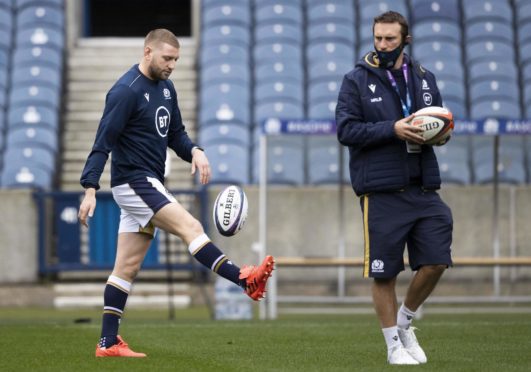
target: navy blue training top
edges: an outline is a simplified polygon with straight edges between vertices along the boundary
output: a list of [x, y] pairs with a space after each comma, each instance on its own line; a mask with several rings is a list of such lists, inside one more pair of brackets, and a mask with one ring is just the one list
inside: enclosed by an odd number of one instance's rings
[[105, 108], [97, 132], [94, 145], [87, 159], [80, 182], [84, 188], [92, 187], [99, 189], [99, 181], [109, 154], [112, 150], [111, 175], [111, 187], [130, 182], [147, 176], [156, 178], [163, 182], [167, 147], [172, 148], [180, 158], [191, 163], [191, 150], [195, 146], [186, 133], [178, 105], [176, 92], [173, 83], [169, 80], [151, 80], [141, 73], [137, 64], [121, 77], [109, 91], [106, 97]]

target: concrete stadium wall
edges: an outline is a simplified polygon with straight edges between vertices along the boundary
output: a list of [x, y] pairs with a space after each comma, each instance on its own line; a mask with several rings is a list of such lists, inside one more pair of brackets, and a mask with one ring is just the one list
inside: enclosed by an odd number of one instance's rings
[[[269, 189], [268, 217], [268, 252], [278, 256], [300, 256], [315, 257], [336, 255], [339, 238], [338, 187], [298, 188], [276, 186]], [[14, 283], [35, 282], [38, 278], [37, 211], [31, 192], [26, 190], [0, 190], [0, 201], [4, 217], [0, 227], [0, 283]], [[447, 185], [440, 193], [442, 197], [452, 208], [454, 220], [454, 240], [452, 248], [454, 256], [492, 256], [492, 229], [493, 195], [491, 186], [452, 187]], [[515, 219], [515, 246], [517, 255], [531, 256], [531, 231], [529, 227], [531, 219], [531, 187], [510, 188], [503, 185], [500, 189], [500, 228], [501, 256], [510, 256], [510, 229], [509, 218], [511, 194], [514, 193]], [[237, 264], [257, 263], [257, 254], [251, 249], [258, 239], [258, 187], [248, 186], [245, 190], [249, 199], [249, 214], [245, 227], [238, 235], [229, 238], [223, 237], [212, 229], [209, 234], [214, 241]], [[363, 233], [359, 200], [348, 186], [344, 188], [345, 201], [346, 255], [350, 257], [363, 257]], [[493, 270], [478, 268], [457, 268], [452, 270], [452, 278], [488, 278]], [[320, 278], [334, 278], [338, 273], [333, 269], [318, 269]], [[531, 278], [531, 267], [512, 270], [520, 278]], [[290, 274], [281, 277], [304, 278], [308, 271], [292, 270]], [[348, 270], [348, 277], [361, 277], [361, 271], [358, 267]], [[210, 202], [214, 200], [221, 187], [211, 187]], [[508, 276], [510, 268], [503, 268], [502, 275]]]
[[26, 283], [35, 282], [38, 277], [38, 266], [37, 209], [32, 196], [32, 192], [28, 190], [0, 190], [0, 201], [2, 216], [2, 221], [0, 225], [0, 283]]
[[[339, 239], [338, 187], [303, 188], [299, 189], [287, 187], [270, 187], [268, 199], [268, 235], [267, 239], [268, 253], [279, 256], [289, 256], [324, 257], [336, 255]], [[446, 186], [440, 192], [441, 197], [451, 207], [454, 220], [454, 232], [452, 250], [454, 256], [492, 256], [493, 248], [492, 219], [494, 207], [492, 186], [472, 186], [468, 187]], [[244, 229], [234, 237], [226, 238], [211, 229], [210, 237], [238, 263], [257, 262], [256, 254], [251, 248], [258, 239], [258, 189], [254, 187], [245, 187], [249, 200], [249, 215]], [[363, 257], [363, 227], [359, 200], [350, 187], [344, 187], [346, 257]], [[519, 187], [513, 189], [514, 194], [516, 233], [515, 239], [516, 255], [531, 256], [531, 232], [529, 228], [531, 217], [531, 187]], [[500, 186], [500, 214], [499, 225], [501, 256], [510, 256], [510, 232], [509, 217], [511, 188], [507, 186]], [[452, 270], [452, 277], [459, 278], [489, 277], [493, 271], [483, 268], [467, 267]], [[318, 276], [338, 277], [335, 269], [321, 269]], [[519, 277], [531, 277], [531, 268], [516, 268]], [[348, 269], [350, 275], [361, 276], [361, 268]], [[212, 190], [210, 197], [213, 201], [219, 188]], [[502, 275], [508, 275], [510, 268], [502, 268]], [[301, 277], [300, 270], [293, 270], [293, 275]]]

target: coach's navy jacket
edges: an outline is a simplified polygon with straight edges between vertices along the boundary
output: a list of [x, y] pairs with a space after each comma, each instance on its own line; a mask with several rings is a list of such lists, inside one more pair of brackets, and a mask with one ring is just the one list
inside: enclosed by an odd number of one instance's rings
[[[339, 94], [336, 110], [337, 133], [339, 142], [349, 148], [350, 156], [350, 175], [352, 185], [357, 196], [372, 192], [384, 192], [400, 190], [407, 186], [410, 181], [407, 157], [406, 142], [398, 138], [394, 131], [394, 122], [404, 117], [399, 97], [389, 82], [384, 69], [379, 68], [375, 52], [370, 52], [356, 64], [356, 68], [345, 75]], [[409, 90], [412, 94], [412, 113], [427, 106], [442, 106], [442, 100], [433, 74], [405, 55], [404, 56], [409, 65]], [[439, 189], [441, 181], [437, 159], [431, 146], [422, 146], [421, 159], [422, 185], [425, 189]]]

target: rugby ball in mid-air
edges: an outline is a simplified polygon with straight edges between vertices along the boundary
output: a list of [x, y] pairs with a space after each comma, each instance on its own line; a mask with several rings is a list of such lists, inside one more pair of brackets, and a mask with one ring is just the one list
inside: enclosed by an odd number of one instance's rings
[[425, 130], [422, 134], [425, 140], [424, 144], [431, 145], [444, 144], [446, 139], [450, 136], [454, 128], [453, 114], [446, 108], [435, 106], [434, 106], [421, 109], [414, 113], [414, 117], [410, 122], [411, 125], [420, 127]]
[[233, 236], [242, 229], [247, 217], [248, 207], [248, 203], [246, 195], [240, 187], [235, 185], [232, 185], [227, 187], [218, 194], [213, 209], [213, 217], [214, 223], [219, 233], [225, 236]]

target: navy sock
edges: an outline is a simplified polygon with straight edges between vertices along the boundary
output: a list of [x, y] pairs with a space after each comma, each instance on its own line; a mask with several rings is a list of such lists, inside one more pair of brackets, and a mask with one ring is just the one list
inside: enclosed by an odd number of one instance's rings
[[132, 284], [115, 276], [111, 275], [108, 280], [104, 292], [104, 307], [102, 321], [102, 328], [99, 346], [107, 348], [112, 346], [118, 343], [117, 336], [121, 318], [125, 307], [129, 292]]
[[239, 279], [240, 272], [240, 268], [232, 263], [209, 239], [206, 234], [203, 234], [190, 243], [189, 250], [195, 259], [214, 272], [226, 279], [244, 288], [245, 288], [245, 280]]

